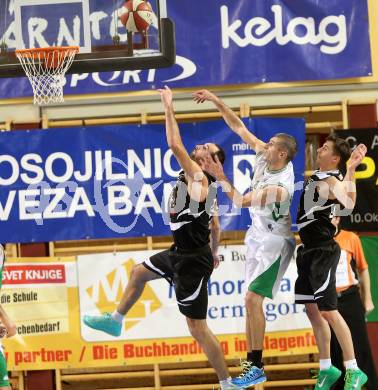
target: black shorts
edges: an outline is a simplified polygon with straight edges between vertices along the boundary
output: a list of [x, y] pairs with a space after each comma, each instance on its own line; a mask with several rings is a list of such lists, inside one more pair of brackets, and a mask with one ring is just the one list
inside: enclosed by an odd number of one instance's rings
[[193, 319], [206, 319], [207, 315], [208, 297], [207, 283], [210, 277], [214, 267], [214, 263], [211, 248], [207, 246], [198, 250], [194, 250], [189, 253], [183, 253], [179, 252], [173, 247], [168, 250], [165, 250], [154, 255], [148, 260], [143, 263], [146, 268], [165, 278], [174, 287], [177, 301], [180, 312], [187, 317]]
[[336, 274], [336, 270], [340, 257], [340, 247], [334, 240], [330, 243], [321, 247], [307, 248], [304, 245], [298, 248], [296, 261], [297, 263], [298, 277], [295, 284], [295, 302], [300, 304], [309, 303], [317, 303], [319, 310], [326, 311], [337, 310]]

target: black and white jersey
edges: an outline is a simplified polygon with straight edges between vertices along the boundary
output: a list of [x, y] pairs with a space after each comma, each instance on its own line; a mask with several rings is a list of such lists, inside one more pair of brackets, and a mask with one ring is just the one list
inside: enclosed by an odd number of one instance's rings
[[299, 235], [304, 245], [313, 246], [319, 246], [332, 240], [336, 231], [335, 226], [331, 223], [331, 219], [336, 215], [341, 206], [340, 202], [336, 199], [325, 199], [321, 197], [318, 191], [317, 186], [320, 182], [334, 175], [340, 182], [343, 178], [339, 170], [331, 171], [317, 171], [309, 178], [305, 184], [300, 200], [299, 208], [297, 216], [297, 224], [299, 231]]
[[169, 201], [170, 221], [170, 226], [173, 236], [175, 245], [178, 249], [187, 250], [194, 250], [203, 247], [209, 243], [210, 230], [209, 225], [216, 206], [216, 194], [217, 190], [215, 184], [215, 180], [212, 176], [205, 172], [209, 185], [209, 190], [207, 198], [202, 202], [198, 202], [191, 199], [187, 190], [187, 183], [183, 170], [179, 175], [178, 179], [172, 190]]

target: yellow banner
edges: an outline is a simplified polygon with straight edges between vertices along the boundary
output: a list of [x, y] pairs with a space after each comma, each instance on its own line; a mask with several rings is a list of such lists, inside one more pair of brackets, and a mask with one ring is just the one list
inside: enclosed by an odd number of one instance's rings
[[[87, 341], [82, 337], [83, 327], [81, 321], [78, 267], [75, 258], [27, 258], [7, 261], [3, 277], [3, 286], [0, 300], [9, 315], [17, 325], [18, 335], [4, 341], [9, 370], [27, 370], [113, 366], [169, 362], [207, 360], [196, 341], [189, 337], [154, 338], [153, 330], [156, 325], [151, 321], [151, 337], [147, 339], [130, 340], [110, 338], [105, 341], [100, 336], [100, 341]], [[264, 341], [264, 356], [277, 356], [304, 353], [315, 353], [317, 350], [312, 330], [306, 329], [299, 329], [292, 331], [268, 332]], [[235, 358], [244, 357], [246, 350], [246, 342], [244, 334], [230, 334], [226, 335], [217, 335], [226, 358]], [[152, 291], [147, 290], [141, 300], [148, 298]], [[163, 326], [170, 327], [169, 322]]]

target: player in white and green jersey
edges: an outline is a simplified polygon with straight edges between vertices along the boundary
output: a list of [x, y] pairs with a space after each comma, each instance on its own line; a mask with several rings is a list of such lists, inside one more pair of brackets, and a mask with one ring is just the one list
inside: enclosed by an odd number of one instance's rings
[[[264, 297], [273, 298], [279, 287], [280, 281], [288, 266], [295, 247], [295, 243], [291, 229], [290, 205], [294, 192], [294, 175], [292, 162], [288, 162], [282, 168], [274, 170], [269, 168], [269, 164], [264, 153], [260, 152], [256, 157], [254, 169], [254, 176], [252, 181], [251, 192], [256, 193], [269, 189], [281, 188], [286, 195], [280, 202], [275, 199], [263, 205], [259, 204], [253, 204], [249, 207], [252, 223], [246, 234], [245, 241], [247, 246], [246, 279], [248, 290]], [[278, 135], [269, 142], [278, 142], [283, 136]]]
[[199, 103], [210, 101], [216, 106], [231, 129], [243, 139], [256, 153], [256, 162], [254, 168], [254, 175], [250, 191], [242, 196], [230, 183], [224, 172], [221, 164], [208, 157], [204, 163], [204, 169], [216, 178], [221, 184], [228, 197], [239, 207], [249, 207], [252, 223], [245, 237], [247, 248], [245, 281], [248, 289], [245, 300], [247, 315], [246, 327], [247, 347], [247, 358], [242, 364], [243, 371], [239, 377], [233, 379], [233, 383], [242, 387], [248, 387], [266, 381], [262, 360], [262, 354], [265, 331], [265, 319], [263, 309], [263, 302], [266, 297], [273, 298], [278, 289], [281, 279], [287, 268], [295, 248], [295, 241], [291, 229], [291, 220], [289, 210], [294, 191], [294, 175], [292, 162], [297, 150], [297, 146], [295, 138], [287, 134], [281, 133], [277, 134], [267, 143], [260, 140], [251, 133], [233, 111], [226, 106], [218, 97], [205, 89], [194, 93], [194, 99]]

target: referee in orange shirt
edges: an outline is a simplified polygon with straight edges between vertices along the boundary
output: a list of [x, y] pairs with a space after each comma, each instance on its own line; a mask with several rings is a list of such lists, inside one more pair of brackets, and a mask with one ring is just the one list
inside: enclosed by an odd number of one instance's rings
[[[332, 222], [336, 227], [335, 241], [339, 244], [341, 251], [340, 257], [336, 273], [336, 285], [338, 296], [338, 310], [348, 325], [351, 332], [358, 366], [362, 370], [367, 374], [368, 380], [365, 386], [367, 390], [378, 390], [378, 382], [373, 359], [368, 338], [365, 315], [369, 313], [375, 308], [372, 300], [370, 286], [370, 278], [367, 264], [359, 237], [355, 233], [348, 231], [339, 229], [340, 217], [333, 217]], [[341, 349], [334, 333], [332, 331], [331, 342], [331, 359], [334, 366], [345, 372], [342, 353]], [[343, 376], [342, 375], [332, 390], [343, 390], [344, 386]]]

